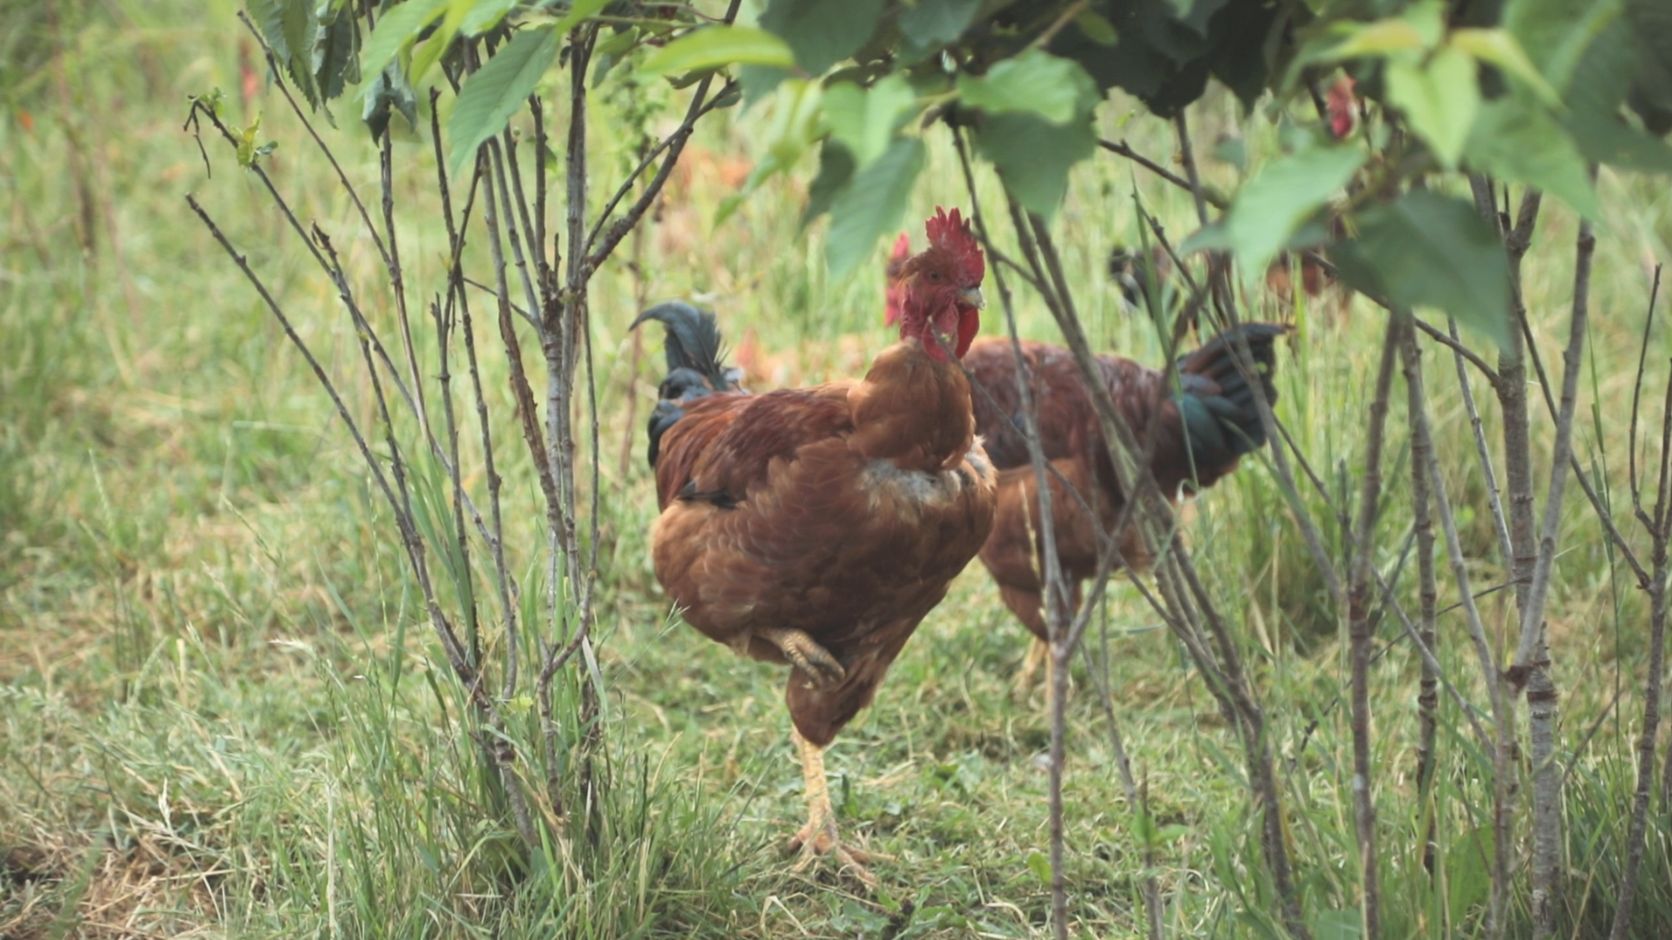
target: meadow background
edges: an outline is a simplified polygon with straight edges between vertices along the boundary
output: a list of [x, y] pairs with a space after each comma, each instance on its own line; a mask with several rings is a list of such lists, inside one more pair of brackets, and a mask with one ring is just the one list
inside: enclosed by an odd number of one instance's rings
[[[337, 374], [356, 376], [354, 329], [246, 175], [223, 156], [209, 174], [184, 121], [188, 95], [224, 89], [228, 108], [278, 142], [269, 171], [308, 218], [347, 231], [353, 215], [270, 88], [242, 99], [240, 63], [260, 60], [233, 4], [102, 2], [0, 5], [0, 534], [0, 936], [387, 936], [1028, 937], [1047, 929], [1045, 708], [1009, 691], [1028, 639], [974, 565], [910, 643], [873, 706], [830, 751], [839, 816], [871, 849], [894, 854], [874, 895], [819, 870], [793, 875], [777, 849], [802, 812], [778, 671], [742, 660], [674, 621], [650, 571], [647, 537], [655, 506], [641, 432], [660, 366], [660, 339], [625, 330], [645, 301], [690, 297], [714, 308], [730, 341], [770, 387], [856, 374], [892, 337], [881, 326], [881, 259], [840, 280], [826, 273], [823, 223], [797, 228], [813, 168], [806, 160], [715, 226], [715, 211], [759, 157], [748, 111], [730, 110], [702, 123], [652, 222], [592, 284], [604, 477], [597, 669], [604, 684], [610, 797], [605, 874], [552, 871], [553, 891], [520, 892], [491, 861], [509, 841], [474, 785], [475, 759], [455, 732], [458, 700], [361, 461], [299, 357], [183, 200], [194, 192], [218, 215]], [[1073, 934], [1108, 937], [1141, 933], [1140, 874], [1158, 877], [1170, 936], [1258, 934], [1254, 830], [1234, 741], [1183, 651], [1127, 587], [1115, 586], [1074, 676], [1066, 791]], [[1356, 935], [1345, 644], [1266, 465], [1252, 460], [1196, 504], [1187, 536], [1256, 669], [1284, 776], [1299, 878], [1318, 936]], [[1646, 643], [1646, 601], [1615, 564], [1577, 487], [1569, 487], [1548, 629], [1562, 698], [1567, 920], [1578, 937], [1607, 922], [1629, 804]], [[1663, 183], [1605, 169], [1576, 455], [1604, 491], [1621, 489], [1631, 386], [1654, 266], [1672, 256], [1672, 202]], [[1344, 306], [1258, 297], [1249, 314], [1298, 324], [1280, 359], [1278, 416], [1344, 503], [1362, 460], [1363, 418], [1385, 315], [1360, 299]], [[1489, 787], [1452, 703], [1442, 698], [1445, 877], [1431, 881], [1419, 866], [1421, 820], [1384, 797], [1386, 923], [1393, 936], [1468, 935], [1486, 892], [1479, 819], [1465, 809]], [[1140, 241], [1134, 193], [1175, 233], [1195, 228], [1188, 197], [1112, 156], [1080, 167], [1054, 226], [1086, 325], [1100, 348], [1155, 363], [1162, 347], [1150, 322], [1125, 311], [1104, 269], [1111, 248]], [[1479, 585], [1503, 584], [1450, 362], [1431, 354], [1427, 373], [1440, 453]], [[1418, 659], [1385, 622], [1373, 681], [1383, 793], [1412, 790]], [[1557, 363], [1571, 284], [1574, 215], [1548, 199], [1523, 284], [1547, 364]], [[635, 108], [675, 123], [673, 94], [651, 81], [599, 106], [593, 160], [620, 169], [637, 161], [610, 116]], [[1672, 923], [1667, 808], [1654, 807], [1636, 917], [1645, 937]], [[1235, 138], [1256, 165], [1275, 143], [1224, 94], [1193, 111], [1202, 151]], [[1104, 133], [1168, 163], [1172, 130], [1117, 94], [1098, 113]], [[906, 218], [966, 196], [945, 137], [927, 135], [931, 156]], [[400, 233], [413, 281], [440, 283], [447, 240], [415, 210]], [[353, 179], [376, 182], [376, 154], [350, 107], [324, 132]], [[505, 467], [509, 543], [540, 539], [527, 460]], [[409, 133], [395, 145], [406, 205], [431, 201], [427, 139]], [[1151, 806], [1141, 826], [1114, 772], [1109, 721], [1115, 719]], [[1659, 322], [1649, 333], [1648, 389], [1665, 387], [1672, 336]], [[1385, 531], [1377, 564], [1412, 591], [1402, 531]], [[1443, 618], [1441, 660], [1474, 674], [1457, 622]], [[1017, 311], [1023, 335], [1052, 338], [1049, 318], [1023, 295]], [[1500, 594], [1482, 601], [1504, 644], [1517, 632]], [[1409, 474], [1401, 421], [1394, 420], [1388, 478]], [[371, 246], [347, 243], [349, 270], [374, 278]], [[1230, 189], [1240, 170], [1205, 158], [1209, 178]], [[371, 414], [371, 388], [349, 383], [350, 407]], [[1408, 519], [1408, 491], [1394, 486], [1388, 518]], [[507, 406], [502, 365], [488, 385]]]

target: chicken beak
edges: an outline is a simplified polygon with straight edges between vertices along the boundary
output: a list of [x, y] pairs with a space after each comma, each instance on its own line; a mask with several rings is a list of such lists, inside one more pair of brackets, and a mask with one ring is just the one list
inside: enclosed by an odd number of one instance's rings
[[985, 305], [984, 297], [979, 287], [972, 287], [964, 289], [960, 292], [959, 297], [960, 302], [968, 306], [973, 307], [978, 310], [984, 309]]

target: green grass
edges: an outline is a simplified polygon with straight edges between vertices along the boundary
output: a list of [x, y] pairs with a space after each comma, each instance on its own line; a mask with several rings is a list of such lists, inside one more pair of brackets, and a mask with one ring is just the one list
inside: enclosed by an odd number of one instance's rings
[[[655, 507], [639, 437], [656, 355], [632, 372], [634, 282], [620, 268], [601, 274], [594, 294], [604, 439], [601, 643], [608, 787], [595, 845], [556, 846], [527, 871], [459, 723], [467, 721], [364, 466], [298, 356], [182, 201], [197, 192], [274, 286], [335, 375], [354, 376], [357, 356], [348, 320], [245, 174], [219, 156], [211, 180], [181, 123], [187, 93], [238, 86], [235, 7], [104, 3], [69, 10], [34, 52], [61, 67], [5, 73], [0, 120], [0, 349], [0, 936], [1037, 936], [1048, 923], [1043, 705], [1012, 700], [1007, 685], [1027, 643], [975, 566], [910, 643], [871, 710], [844, 734], [828, 758], [839, 814], [870, 848], [894, 855], [874, 896], [819, 872], [792, 875], [776, 846], [801, 821], [800, 787], [776, 670], [741, 660], [670, 618], [649, 570], [647, 532]], [[1285, 775], [1292, 843], [1310, 920], [1338, 924], [1357, 898], [1342, 648], [1319, 581], [1266, 468], [1252, 463], [1199, 502], [1189, 536], [1254, 665]], [[1275, 907], [1258, 865], [1239, 749], [1186, 657], [1128, 588], [1116, 588], [1102, 619], [1115, 712], [1148, 796], [1170, 934], [1264, 936]], [[822, 227], [795, 232], [809, 167], [710, 230], [724, 188], [713, 162], [751, 156], [743, 126], [715, 120], [697, 134], [693, 177], [643, 240], [648, 297], [701, 296], [737, 343], [749, 332], [796, 382], [852, 371], [841, 337], [880, 349], [877, 272], [832, 280], [823, 266]], [[1568, 920], [1582, 936], [1607, 923], [1622, 853], [1643, 662], [1645, 606], [1627, 577], [1613, 578], [1597, 527], [1571, 486], [1551, 619], [1568, 780]], [[1466, 734], [1442, 732], [1442, 879], [1421, 872], [1413, 786], [1416, 658], [1400, 643], [1378, 664], [1372, 687], [1389, 936], [1466, 935], [1478, 927], [1486, 887], [1477, 854], [1489, 788]], [[1578, 449], [1621, 500], [1630, 374], [1647, 291], [1643, 260], [1672, 257], [1672, 208], [1660, 183], [1605, 173], [1592, 350]], [[1102, 707], [1083, 666], [1070, 707], [1067, 835], [1074, 935], [1127, 937], [1141, 929], [1142, 830], [1116, 779]], [[1303, 339], [1282, 355], [1279, 414], [1332, 488], [1355, 480], [1380, 314], [1360, 301], [1340, 317], [1305, 309]], [[1137, 242], [1132, 183], [1175, 235], [1191, 230], [1187, 201], [1115, 160], [1100, 160], [1077, 177], [1056, 226], [1090, 331], [1103, 346], [1153, 362], [1160, 352], [1151, 328], [1120, 313], [1101, 266], [1112, 244]], [[1480, 585], [1502, 582], [1449, 360], [1427, 355], [1440, 446]], [[279, 184], [330, 231], [349, 231], [353, 216], [270, 90], [261, 96]], [[1538, 322], [1555, 330], [1566, 309], [1574, 218], [1549, 203], [1525, 286]], [[1638, 901], [1641, 930], [1672, 921], [1665, 809], [1657, 806]], [[536, 559], [535, 491], [525, 459], [502, 466], [519, 559]], [[413, 283], [438, 284], [443, 242], [433, 216], [414, 211], [401, 239]], [[907, 217], [966, 200], [946, 141], [932, 134], [932, 162]], [[330, 136], [356, 180], [375, 180], [375, 161], [345, 105]], [[1105, 120], [1148, 154], [1170, 156], [1166, 127], [1113, 105]], [[1479, 685], [1455, 613], [1442, 621], [1444, 661], [1478, 702]], [[401, 145], [403, 199], [425, 207], [429, 149], [419, 140]], [[1409, 518], [1409, 493], [1394, 486], [1380, 562], [1392, 568]], [[1197, 119], [1199, 141], [1238, 131], [1235, 107], [1220, 101]], [[600, 174], [618, 174], [628, 148], [598, 119]], [[371, 414], [370, 388], [350, 378], [344, 388], [356, 414]], [[1024, 301], [1023, 332], [1048, 338], [1044, 311]], [[348, 264], [370, 286], [375, 258], [355, 244]], [[1657, 328], [1649, 361], [1665, 363], [1672, 334]], [[1491, 626], [1509, 631], [1503, 606], [1491, 600]]]

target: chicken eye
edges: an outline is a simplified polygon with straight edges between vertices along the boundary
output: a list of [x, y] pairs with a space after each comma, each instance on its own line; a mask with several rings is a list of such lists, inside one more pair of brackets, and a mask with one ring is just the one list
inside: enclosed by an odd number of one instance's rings
[[929, 271], [929, 277], [931, 281], [942, 281], [942, 275], [937, 271]]

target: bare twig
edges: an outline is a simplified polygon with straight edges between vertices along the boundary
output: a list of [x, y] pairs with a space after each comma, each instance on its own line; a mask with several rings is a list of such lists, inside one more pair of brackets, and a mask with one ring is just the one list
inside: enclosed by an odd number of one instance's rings
[[1349, 593], [1348, 613], [1351, 668], [1351, 730], [1353, 745], [1353, 788], [1355, 825], [1359, 844], [1364, 935], [1372, 938], [1380, 935], [1379, 857], [1376, 851], [1376, 823], [1370, 754], [1369, 668], [1372, 637], [1370, 611], [1372, 559], [1376, 521], [1381, 506], [1381, 454], [1395, 358], [1408, 318], [1396, 317], [1389, 320], [1370, 407], [1365, 467], [1355, 534], [1357, 540]]
[[1432, 459], [1432, 441], [1428, 428], [1420, 349], [1413, 331], [1407, 331], [1401, 346], [1407, 394], [1407, 413], [1411, 436], [1411, 466], [1413, 511], [1419, 574], [1420, 627], [1411, 634], [1423, 654], [1417, 706], [1419, 722], [1417, 781], [1424, 819], [1423, 856], [1425, 869], [1432, 873], [1436, 862], [1435, 817], [1431, 802], [1437, 740], [1438, 685], [1444, 673], [1433, 653], [1437, 641], [1436, 624], [1437, 588], [1434, 560], [1435, 540], [1431, 518], [1431, 499], [1427, 467]]
[[[1101, 138], [1097, 144], [1105, 150], [1123, 157], [1137, 164], [1175, 186], [1188, 191], [1193, 191], [1191, 182], [1179, 176], [1160, 164], [1134, 150], [1124, 140], [1116, 141]], [[1210, 204], [1219, 209], [1226, 208], [1226, 202], [1221, 198], [1204, 192], [1202, 196]]]

